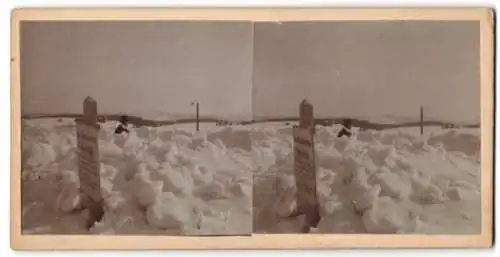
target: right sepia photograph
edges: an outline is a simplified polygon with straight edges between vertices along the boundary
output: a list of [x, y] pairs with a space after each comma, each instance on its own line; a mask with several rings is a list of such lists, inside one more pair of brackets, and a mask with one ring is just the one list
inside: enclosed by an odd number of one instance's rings
[[481, 215], [480, 54], [480, 21], [295, 21], [291, 22], [254, 22], [252, 109], [254, 127], [251, 137], [255, 168], [253, 174], [253, 233], [400, 234], [481, 234]]

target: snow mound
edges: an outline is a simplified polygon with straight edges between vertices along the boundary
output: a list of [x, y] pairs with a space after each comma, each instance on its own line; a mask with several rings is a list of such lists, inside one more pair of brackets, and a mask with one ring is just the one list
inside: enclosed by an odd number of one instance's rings
[[[302, 221], [290, 219], [296, 207], [293, 168], [293, 142], [291, 125], [242, 126], [216, 127], [197, 133], [177, 126], [132, 128], [129, 135], [113, 135], [116, 123], [108, 122], [102, 124], [99, 138], [101, 189], [105, 213], [103, 219], [87, 233], [108, 234], [227, 234], [261, 232], [294, 232]], [[423, 136], [406, 129], [379, 131], [362, 131], [355, 129], [352, 138], [337, 138], [338, 126], [329, 127], [317, 126], [315, 140], [315, 151], [317, 190], [321, 219], [316, 233], [449, 233], [454, 234], [479, 233], [481, 221], [480, 194], [480, 138], [478, 130], [457, 129], [449, 130], [437, 129]], [[23, 226], [29, 233], [61, 233], [70, 229], [76, 222], [81, 204], [77, 163], [75, 123], [70, 120], [49, 120], [23, 120], [22, 169], [23, 191], [27, 195], [23, 203]]]
[[[233, 233], [251, 233], [251, 214], [248, 210], [251, 205], [252, 189], [251, 185], [252, 163], [253, 159], [250, 153], [250, 131], [239, 128], [218, 128], [204, 132], [193, 133], [187, 129], [172, 127], [146, 127], [132, 128], [130, 134], [114, 135], [115, 122], [102, 123], [99, 135], [99, 143], [101, 190], [105, 212], [102, 220], [96, 224], [88, 233], [106, 234], [182, 234], [189, 233], [208, 234], [216, 232]], [[74, 121], [58, 122], [41, 119], [24, 121], [23, 136], [23, 183], [53, 184], [54, 192], [45, 192], [44, 197], [33, 196], [23, 207], [27, 216], [36, 216], [29, 207], [36, 203], [41, 206], [54, 206], [59, 216], [56, 220], [61, 220], [71, 217], [83, 224], [84, 215], [77, 214], [81, 206], [80, 200], [76, 145], [76, 130]], [[70, 229], [70, 225], [53, 220], [54, 214], [48, 209], [41, 213], [36, 213], [37, 223], [43, 223], [50, 228], [48, 232], [45, 228], [43, 233], [61, 233]], [[238, 221], [226, 222], [223, 213], [231, 213]], [[30, 223], [23, 223], [28, 231], [39, 231], [30, 227]], [[215, 200], [220, 206], [214, 209], [209, 206]]]
[[[436, 130], [421, 136], [417, 133], [404, 129], [381, 131], [356, 131], [351, 138], [337, 138], [339, 126], [329, 127], [318, 126], [316, 129], [315, 142], [317, 193], [321, 218], [317, 233], [422, 233], [426, 234], [443, 233], [462, 234], [480, 231], [481, 208], [473, 209], [468, 207], [470, 202], [480, 203], [479, 131], [455, 130]], [[293, 152], [292, 136], [281, 127], [263, 129], [255, 134], [252, 150], [261, 166], [258, 173], [254, 177], [254, 212], [262, 215], [254, 219], [254, 226], [259, 232], [270, 233], [273, 226], [268, 224], [268, 217], [276, 217], [274, 223], [283, 225], [280, 220], [286, 220], [295, 208], [293, 169]], [[459, 208], [466, 208], [468, 214], [453, 218], [453, 222], [449, 222], [450, 213], [459, 213], [465, 210]], [[270, 149], [277, 149], [289, 155], [278, 158], [275, 151]], [[290, 225], [289, 231], [294, 231], [294, 227]]]

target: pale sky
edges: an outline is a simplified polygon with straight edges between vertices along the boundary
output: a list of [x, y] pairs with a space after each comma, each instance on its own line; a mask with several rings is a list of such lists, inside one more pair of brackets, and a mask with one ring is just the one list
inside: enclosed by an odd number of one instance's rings
[[255, 27], [253, 109], [256, 116], [298, 115], [298, 102], [305, 97], [314, 105], [316, 114], [331, 116], [347, 116], [378, 117], [383, 115], [410, 116], [419, 117], [419, 106], [423, 103], [425, 116], [437, 117], [441, 119], [462, 120], [476, 123], [480, 118], [479, 37], [479, 22], [461, 21], [446, 22], [442, 21], [389, 21], [355, 21], [353, 22], [309, 22], [257, 23]]
[[99, 112], [116, 113], [148, 114], [161, 112], [186, 114], [193, 114], [194, 108], [189, 104], [194, 100], [200, 101], [200, 114], [238, 115], [251, 114], [252, 24], [248, 22], [201, 22], [145, 21], [94, 22], [27, 22], [22, 24], [21, 33], [21, 70], [22, 106], [24, 114], [37, 113], [81, 113], [83, 100], [88, 94], [97, 100]]
[[426, 117], [474, 122], [479, 121], [480, 108], [479, 101], [479, 23], [472, 21], [445, 21], [377, 22], [372, 21], [255, 23], [245, 22], [142, 21], [89, 22], [23, 22], [21, 29], [21, 81], [23, 114], [38, 113], [81, 113], [83, 99], [88, 95], [96, 98], [100, 113], [158, 114], [163, 113], [192, 114], [193, 108], [189, 103], [199, 99], [201, 114], [238, 115], [270, 116], [298, 115], [298, 102], [305, 97], [312, 102], [317, 115], [375, 117], [388, 115], [418, 117], [420, 104], [424, 105]]

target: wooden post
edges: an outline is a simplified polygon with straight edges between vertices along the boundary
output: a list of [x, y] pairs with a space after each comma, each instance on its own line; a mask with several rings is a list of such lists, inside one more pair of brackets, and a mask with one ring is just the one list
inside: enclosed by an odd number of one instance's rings
[[89, 209], [89, 219], [86, 227], [89, 228], [97, 221], [102, 219], [104, 212], [101, 204], [102, 202], [100, 179], [100, 170], [98, 138], [100, 127], [97, 123], [97, 104], [95, 100], [90, 97], [86, 97], [83, 103], [83, 119], [76, 119], [77, 127], [78, 166], [79, 172], [80, 188], [82, 207]]
[[200, 103], [196, 102], [196, 131], [199, 131], [199, 104]]
[[420, 132], [422, 136], [423, 134], [423, 128], [424, 124], [423, 117], [423, 105], [421, 105], [420, 108]]
[[316, 189], [316, 176], [314, 152], [314, 122], [313, 107], [308, 101], [304, 100], [299, 104], [299, 112], [300, 116], [299, 121], [299, 125], [293, 127], [294, 145], [294, 169], [297, 193], [296, 192], [297, 209], [295, 215], [306, 214], [307, 228], [304, 229], [304, 232], [308, 232], [311, 227], [316, 227], [320, 220]]

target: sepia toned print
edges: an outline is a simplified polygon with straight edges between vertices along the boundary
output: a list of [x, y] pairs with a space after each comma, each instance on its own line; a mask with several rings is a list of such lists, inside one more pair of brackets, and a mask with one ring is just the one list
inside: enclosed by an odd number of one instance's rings
[[22, 146], [21, 183], [22, 235], [78, 234], [195, 236], [281, 234], [348, 234], [479, 235], [483, 226], [481, 129], [480, 28], [478, 21], [223, 21], [186, 21], [25, 21], [20, 25]]
[[42, 22], [26, 22], [21, 25], [23, 145], [22, 182], [22, 230], [24, 234], [99, 234], [184, 235], [249, 235], [252, 231], [252, 164], [249, 130], [231, 126], [251, 116], [252, 23], [248, 22], [196, 22], [192, 21], [172, 22], [162, 21], [78, 22]]
[[[254, 151], [259, 153], [260, 172], [254, 175], [254, 230], [259, 233], [306, 233], [449, 234], [481, 234], [481, 170], [479, 46], [479, 21], [364, 21], [298, 22], [257, 22], [254, 27], [253, 115], [266, 129], [255, 136]], [[300, 140], [300, 131], [293, 127], [296, 123], [302, 124], [307, 120], [315, 125], [309, 136], [313, 153], [305, 159], [310, 163], [305, 171], [298, 150], [303, 144]], [[301, 199], [307, 194], [307, 183], [316, 196], [305, 210]], [[303, 117], [304, 102], [314, 110], [309, 112], [310, 117]]]

